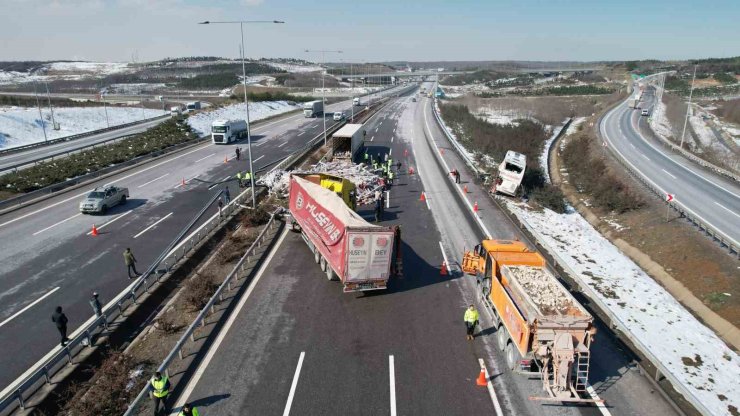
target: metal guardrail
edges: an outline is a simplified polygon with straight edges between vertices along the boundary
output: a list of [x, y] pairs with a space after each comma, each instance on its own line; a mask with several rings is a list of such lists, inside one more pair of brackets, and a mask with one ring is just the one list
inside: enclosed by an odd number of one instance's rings
[[[16, 403], [19, 407], [24, 408], [26, 398], [41, 387], [43, 383], [50, 384], [51, 378], [87, 346], [92, 346], [97, 336], [101, 335], [106, 329], [107, 324], [121, 315], [155, 284], [206, 237], [240, 206], [251, 198], [250, 189], [246, 189], [222, 209], [223, 218], [216, 213], [186, 238], [182, 238], [222, 194], [216, 193], [211, 199], [142, 275], [103, 308], [101, 317], [92, 317], [75, 332], [65, 347], [58, 346], [0, 393], [0, 415]], [[164, 265], [163, 269], [157, 269], [160, 265]]]
[[165, 114], [163, 115], [128, 123], [121, 124], [102, 129], [94, 130], [74, 135], [67, 136], [42, 142], [39, 142], [0, 150], [0, 156], [8, 154], [20, 152], [34, 148], [47, 146], [63, 142], [70, 141], [81, 138], [87, 137], [105, 132], [112, 131], [145, 123], [172, 116], [169, 114]]
[[460, 157], [465, 161], [469, 168], [473, 170], [478, 178], [481, 178], [483, 175], [482, 171], [479, 170], [473, 160], [469, 158], [468, 154], [449, 131], [446, 125], [437, 110], [437, 101], [435, 97], [432, 102], [432, 111], [438, 124], [443, 132], [447, 137], [449, 141], [455, 148]]
[[[282, 211], [281, 208], [272, 214], [269, 220], [255, 240], [246, 251], [232, 270], [227, 276], [194, 320], [186, 330], [172, 349], [156, 370], [169, 376], [168, 368], [176, 356], [181, 360], [183, 359], [182, 350], [188, 341], [195, 342], [194, 335], [195, 330], [200, 326], [205, 326], [208, 316], [214, 312], [215, 306], [218, 302], [223, 301], [223, 297], [226, 290], [231, 291], [233, 283], [243, 277], [247, 277], [250, 273], [246, 268], [254, 251], [261, 246], [268, 231], [272, 229], [279, 221], [277, 219]], [[138, 405], [147, 397], [148, 386], [144, 386], [140, 392], [130, 404], [124, 416], [132, 416], [136, 410]]]
[[[618, 330], [654, 365], [656, 369], [670, 381], [674, 389], [680, 393], [698, 410], [704, 415], [711, 415], [711, 412], [704, 406], [702, 402], [683, 386], [677, 378], [673, 376], [657, 357], [653, 355], [647, 347], [630, 333], [628, 328], [622, 320], [612, 313], [608, 306], [599, 298], [594, 290], [584, 283], [578, 278], [579, 274], [575, 272], [559, 254], [557, 250], [553, 250], [539, 235], [535, 227], [528, 223], [524, 218], [516, 217], [532, 234], [536, 239], [538, 244], [550, 254], [559, 266], [569, 274], [579, 287], [579, 289], [598, 305], [599, 309], [611, 320], [610, 325], [613, 328]], [[446, 130], [445, 125], [439, 124], [443, 131]], [[448, 135], [453, 145], [455, 140]], [[464, 151], [460, 156], [464, 158]], [[509, 214], [504, 210], [508, 217]], [[563, 134], [562, 130], [559, 136]], [[454, 147], [458, 148], [459, 144]]]
[[[726, 246], [731, 253], [736, 253], [740, 258], [740, 243], [709, 223], [692, 210], [684, 205], [679, 201], [674, 199], [668, 206], [690, 221], [722, 244]], [[624, 157], [615, 147], [609, 144], [608, 149], [615, 155], [617, 160], [637, 179], [660, 198], [664, 200], [668, 192], [662, 189]], [[606, 134], [601, 130], [604, 129], [603, 120], [606, 116], [623, 104], [621, 103], [603, 115], [598, 121], [598, 127], [597, 132], [601, 140], [604, 141]]]

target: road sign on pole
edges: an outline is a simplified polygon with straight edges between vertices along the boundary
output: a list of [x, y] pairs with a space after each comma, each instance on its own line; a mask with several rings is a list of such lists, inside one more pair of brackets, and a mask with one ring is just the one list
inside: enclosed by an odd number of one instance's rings
[[674, 195], [672, 194], [666, 194], [666, 202], [670, 202], [673, 201], [674, 197]]
[[674, 195], [672, 194], [666, 194], [666, 198], [665, 198], [667, 203], [666, 206], [666, 222], [670, 221], [669, 220], [669, 216], [671, 203], [674, 199]]

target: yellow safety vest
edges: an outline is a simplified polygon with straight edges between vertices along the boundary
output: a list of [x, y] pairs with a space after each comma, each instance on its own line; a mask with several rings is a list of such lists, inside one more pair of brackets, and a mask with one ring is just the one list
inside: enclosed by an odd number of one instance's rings
[[465, 312], [464, 317], [464, 321], [468, 323], [473, 323], [479, 320], [479, 314], [477, 310], [473, 309], [474, 310], [467, 309]]
[[242, 177], [241, 171], [240, 173], [239, 171], [236, 175], [237, 179], [241, 179]]
[[[194, 416], [199, 416], [199, 412], [198, 412], [197, 408], [193, 407], [191, 409], [191, 415]], [[185, 416], [184, 410], [179, 413], [179, 416]]]
[[167, 389], [165, 389], [168, 380], [167, 376], [163, 376], [159, 381], [153, 378], [150, 380], [151, 384], [154, 389], [153, 395], [159, 398], [166, 397], [169, 393]]
[[246, 180], [250, 180], [251, 178], [251, 174], [250, 172], [246, 172], [244, 178]]

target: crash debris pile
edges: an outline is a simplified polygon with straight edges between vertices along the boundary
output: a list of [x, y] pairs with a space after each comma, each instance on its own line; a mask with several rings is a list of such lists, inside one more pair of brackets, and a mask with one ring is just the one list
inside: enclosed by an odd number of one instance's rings
[[364, 164], [359, 164], [349, 163], [345, 161], [334, 161], [330, 162], [320, 162], [306, 170], [284, 171], [286, 170], [273, 170], [260, 177], [257, 181], [258, 185], [266, 186], [269, 190], [270, 194], [282, 198], [287, 197], [289, 190], [289, 177], [290, 173], [299, 173], [303, 174], [320, 173], [324, 173], [345, 178], [354, 183], [357, 187], [357, 201], [358, 205], [364, 205], [373, 202], [375, 190], [379, 188], [381, 179], [377, 172]]

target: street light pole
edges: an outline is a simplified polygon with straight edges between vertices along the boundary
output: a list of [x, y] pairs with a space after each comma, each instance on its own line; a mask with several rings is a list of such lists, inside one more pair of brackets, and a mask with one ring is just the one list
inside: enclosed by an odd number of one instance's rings
[[680, 146], [681, 150], [683, 147], [684, 137], [687, 125], [690, 110], [693, 91], [696, 72], [697, 66], [699, 65], [695, 65], [694, 69], [693, 74], [690, 93], [685, 120], [681, 137]]
[[256, 209], [255, 181], [254, 183], [255, 175], [253, 165], [251, 138], [251, 127], [246, 83], [245, 60], [245, 49], [243, 29], [243, 24], [248, 23], [266, 23], [281, 24], [286, 22], [277, 20], [267, 21], [268, 20], [262, 21], [255, 20], [253, 21], [206, 21], [198, 23], [200, 24], [240, 24], [241, 44], [240, 53], [241, 57], [243, 77], [244, 100], [246, 108], [247, 137], [248, 141], [248, 155], [249, 163], [250, 183], [252, 198], [252, 208]]
[[325, 93], [325, 76], [326, 72], [325, 63], [325, 53], [344, 53], [340, 50], [305, 50], [306, 53], [316, 53], [320, 52], [322, 57], [322, 107], [325, 110], [322, 110], [323, 128], [324, 142], [324, 146], [328, 145], [327, 144], [327, 134], [326, 123], [325, 108], [326, 104]]

